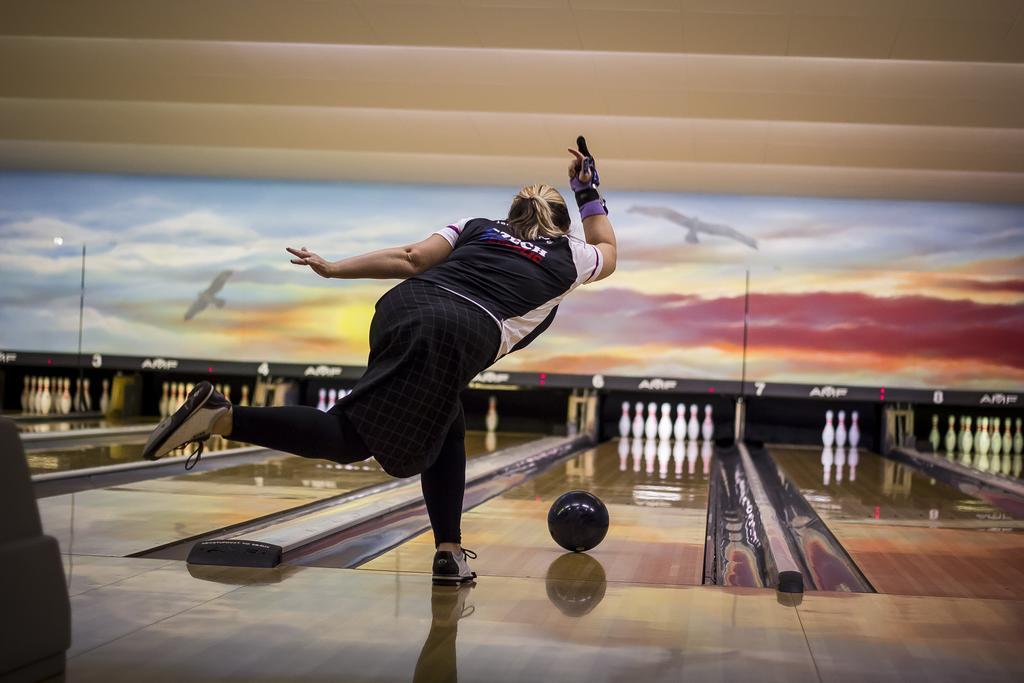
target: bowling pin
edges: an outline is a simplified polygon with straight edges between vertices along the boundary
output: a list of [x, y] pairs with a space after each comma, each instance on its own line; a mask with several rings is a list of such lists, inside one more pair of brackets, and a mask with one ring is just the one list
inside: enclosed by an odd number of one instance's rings
[[857, 447], [851, 444], [847, 458], [847, 462], [849, 469], [849, 478], [850, 482], [856, 482], [856, 468], [859, 462], [859, 455]]
[[846, 462], [847, 455], [847, 451], [845, 447], [838, 447], [836, 450], [834, 464], [835, 462], [835, 480], [837, 485], [842, 483], [843, 479], [843, 468]]
[[970, 455], [973, 448], [974, 439], [971, 428], [972, 422], [972, 418], [968, 416], [961, 417], [961, 451], [966, 455]]
[[[643, 442], [641, 437], [637, 436], [633, 438], [631, 445], [631, 454], [633, 461], [633, 472], [640, 472], [640, 465], [643, 453]], [[642, 405], [637, 404], [642, 409]]]
[[499, 418], [496, 407], [496, 397], [492, 395], [489, 397], [488, 408], [485, 418], [485, 423], [486, 431], [490, 433], [495, 433], [498, 425]]
[[104, 378], [102, 381], [102, 387], [99, 407], [101, 412], [105, 415], [108, 413], [110, 406], [110, 383], [108, 379]]
[[23, 412], [30, 414], [34, 414], [38, 411], [36, 410], [37, 402], [37, 376], [30, 376], [28, 379], [28, 391], [26, 400], [27, 402]]
[[334, 406], [337, 401], [337, 391], [334, 387], [328, 390], [327, 410], [331, 410]]
[[321, 411], [327, 411], [326, 398], [326, 389], [322, 388], [318, 392], [318, 397], [319, 399], [316, 408]]
[[70, 389], [70, 378], [63, 378], [63, 389], [60, 398], [60, 410], [61, 414], [68, 414], [71, 412], [72, 400]]
[[629, 403], [625, 400], [622, 404], [622, 411], [619, 423], [619, 429], [620, 439], [624, 440], [628, 438], [630, 431], [631, 421], [629, 415]]
[[231, 403], [231, 384], [224, 384], [224, 396], [227, 401]]
[[249, 387], [247, 384], [243, 384], [241, 390], [241, 399], [239, 405], [248, 407], [250, 403], [249, 396]]
[[686, 408], [684, 404], [680, 403], [676, 405], [676, 418], [674, 423], [673, 434], [676, 441], [680, 442], [684, 440], [686, 435]]
[[704, 417], [701, 428], [701, 435], [705, 442], [710, 442], [714, 435], [714, 425], [712, 417], [712, 407], [710, 404], [706, 404], [704, 410]]
[[1005, 427], [1002, 437], [1002, 446], [1004, 455], [1012, 455], [1012, 436], [1010, 428], [1010, 418], [1006, 418], [1004, 423]]
[[850, 448], [856, 448], [859, 444], [861, 433], [860, 435], [859, 420], [859, 415], [857, 411], [852, 411], [851, 416], [851, 425], [848, 432], [848, 440]]
[[85, 411], [92, 411], [92, 401], [91, 396], [90, 381], [88, 377], [86, 377], [83, 382], [83, 403]]
[[834, 453], [831, 445], [827, 445], [822, 448], [821, 461], [823, 473], [822, 476], [822, 481], [824, 486], [829, 486], [831, 479], [831, 470], [834, 460]]
[[1015, 432], [1013, 438], [1013, 451], [1014, 455], [1021, 455], [1024, 450], [1024, 435], [1022, 435], [1022, 418], [1016, 418], [1015, 423]]
[[700, 432], [700, 426], [697, 418], [698, 408], [697, 404], [691, 404], [689, 414], [689, 419], [687, 425], [687, 436], [690, 441], [696, 441]]
[[635, 409], [632, 427], [632, 434], [635, 440], [643, 437], [644, 433], [643, 404], [640, 402], [635, 403]]
[[837, 417], [837, 425], [835, 431], [835, 441], [837, 446], [841, 448], [845, 447], [847, 438], [847, 431], [845, 421], [845, 410], [839, 410]]
[[[620, 472], [625, 472], [627, 468], [629, 452], [629, 440], [625, 437], [621, 437], [618, 445], [619, 463], [620, 463], [619, 468]], [[628, 410], [628, 402], [626, 405]], [[627, 425], [627, 432], [628, 430], [628, 423]]]
[[647, 407], [647, 417], [645, 423], [644, 434], [647, 440], [653, 440], [657, 435], [658, 424], [657, 415], [657, 404], [653, 402], [650, 402]]
[[829, 409], [826, 413], [826, 424], [822, 433], [822, 443], [825, 448], [830, 448], [833, 446], [835, 438], [835, 430], [832, 422], [833, 420], [833, 411]]
[[976, 441], [978, 454], [987, 460], [990, 446], [989, 419], [983, 416], [979, 421]]
[[43, 384], [43, 391], [40, 404], [41, 412], [43, 415], [49, 414], [53, 405], [53, 398], [50, 389], [50, 377], [45, 377]]
[[932, 426], [929, 435], [929, 442], [932, 447], [932, 451], [936, 453], [938, 452], [940, 443], [939, 422], [939, 415], [932, 415]]
[[158, 407], [158, 413], [161, 419], [166, 418], [168, 414], [169, 386], [169, 382], [163, 382], [162, 387], [162, 395]]
[[652, 474], [654, 471], [654, 465], [657, 448], [656, 440], [652, 438], [646, 440], [644, 447], [645, 471], [646, 474]]
[[948, 418], [948, 424], [945, 436], [945, 447], [948, 456], [955, 452], [956, 448], [955, 417], [951, 414]]
[[673, 425], [670, 415], [671, 411], [671, 405], [668, 403], [661, 403], [661, 416], [658, 425], [658, 436], [660, 440], [667, 442], [672, 437]]
[[19, 406], [22, 413], [27, 413], [28, 400], [31, 378], [27, 375], [23, 380], [23, 388], [20, 397], [20, 402]]

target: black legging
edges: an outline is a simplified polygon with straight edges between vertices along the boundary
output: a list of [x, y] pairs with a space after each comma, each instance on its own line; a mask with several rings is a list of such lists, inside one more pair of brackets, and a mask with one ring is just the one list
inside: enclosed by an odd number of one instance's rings
[[[230, 439], [311, 458], [325, 459], [344, 464], [366, 460], [371, 454], [342, 412], [327, 413], [312, 407], [294, 406], [258, 408], [234, 406]], [[421, 474], [422, 489], [436, 544], [461, 542], [461, 517], [464, 494], [466, 458], [464, 414], [460, 406], [459, 414], [448, 431], [436, 461]]]

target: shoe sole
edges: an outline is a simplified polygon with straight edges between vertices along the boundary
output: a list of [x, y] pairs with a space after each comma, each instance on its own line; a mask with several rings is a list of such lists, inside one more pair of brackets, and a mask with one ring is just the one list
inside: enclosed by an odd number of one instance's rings
[[[204, 432], [198, 432], [193, 429], [184, 429], [193, 417], [207, 417], [206, 413], [215, 413], [216, 410], [203, 408], [215, 389], [208, 383], [203, 388], [206, 392], [204, 396], [198, 399], [198, 404], [194, 407], [188, 405], [189, 400], [173, 414], [157, 426], [146, 445], [143, 452], [144, 460], [158, 460], [174, 449], [192, 441], [202, 436]], [[168, 446], [171, 442], [176, 445]]]

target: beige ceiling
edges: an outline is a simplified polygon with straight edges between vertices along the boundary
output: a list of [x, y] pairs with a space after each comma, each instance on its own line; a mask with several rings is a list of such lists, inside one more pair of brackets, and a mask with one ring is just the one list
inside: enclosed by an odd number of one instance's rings
[[425, 182], [506, 183], [560, 179], [564, 148], [584, 131], [599, 157], [606, 188], [1024, 201], [1024, 0], [454, 0], [441, 1], [335, 0], [0, 0], [0, 163], [3, 167]]

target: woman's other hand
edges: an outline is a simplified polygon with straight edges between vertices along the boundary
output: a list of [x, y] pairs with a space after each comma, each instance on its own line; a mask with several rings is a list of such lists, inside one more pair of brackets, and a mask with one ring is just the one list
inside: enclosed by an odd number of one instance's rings
[[286, 250], [297, 258], [290, 259], [292, 264], [301, 265], [309, 266], [316, 273], [322, 277], [327, 278], [333, 277], [333, 263], [324, 259], [320, 256], [304, 247], [297, 249], [288, 246]]

